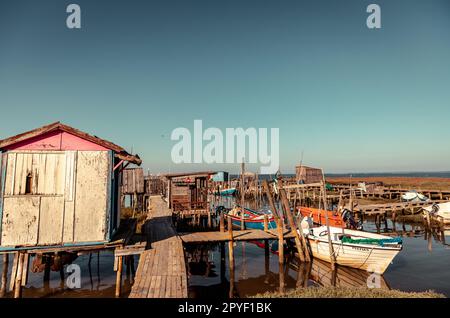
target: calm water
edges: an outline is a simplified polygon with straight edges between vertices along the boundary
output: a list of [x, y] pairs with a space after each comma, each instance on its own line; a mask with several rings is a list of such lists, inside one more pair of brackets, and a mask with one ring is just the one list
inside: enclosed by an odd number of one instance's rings
[[[80, 266], [81, 274], [81, 289], [72, 289], [68, 288], [66, 283], [68, 274], [66, 265], [65, 268], [66, 276], [62, 283], [59, 271], [55, 272], [51, 271], [49, 286], [45, 286], [43, 280], [43, 272], [39, 273], [31, 273], [31, 264], [34, 258], [30, 258], [30, 267], [28, 280], [28, 284], [23, 289], [23, 297], [94, 297], [103, 298], [114, 297], [115, 293], [115, 286], [116, 274], [113, 269], [114, 261], [114, 255], [112, 251], [105, 251], [98, 254], [93, 252], [91, 262], [89, 255], [81, 255], [72, 262]], [[122, 297], [127, 297], [131, 290], [131, 277], [127, 277], [124, 265], [122, 283]], [[8, 278], [10, 276], [13, 260], [13, 258], [10, 254]], [[0, 260], [0, 267], [3, 268], [3, 259], [1, 255]], [[139, 257], [135, 257], [135, 266], [137, 267]], [[8, 293], [7, 297], [11, 297], [13, 293]]]
[[[396, 289], [404, 291], [420, 291], [433, 290], [450, 296], [450, 273], [446, 269], [450, 261], [450, 249], [444, 242], [450, 242], [450, 228], [442, 243], [441, 237], [432, 237], [425, 239], [425, 232], [421, 224], [408, 224], [396, 222], [394, 230], [398, 233], [407, 233], [403, 238], [404, 245], [403, 249], [397, 256], [381, 278], [381, 287]], [[266, 260], [264, 249], [250, 242], [237, 242], [235, 248], [234, 295], [243, 297], [267, 291], [274, 291], [279, 288], [280, 270], [278, 262], [278, 255], [273, 254]], [[230, 275], [228, 271], [228, 244], [225, 244], [225, 273], [221, 273], [221, 264], [220, 245], [206, 246], [192, 245], [187, 248], [190, 269], [194, 268], [189, 278], [190, 296], [195, 297], [207, 297], [219, 294], [228, 295], [230, 284]], [[286, 288], [295, 288], [298, 284], [330, 286], [331, 282], [331, 274], [328, 263], [317, 260], [313, 262], [312, 267], [306, 274], [297, 270], [297, 261], [293, 260], [283, 268]], [[344, 267], [339, 269], [337, 273], [337, 285], [346, 286], [367, 286], [367, 278], [370, 274], [364, 271]], [[364, 230], [376, 232], [375, 224], [367, 219], [364, 224]], [[382, 225], [381, 232], [392, 232], [394, 225], [388, 220], [387, 229]], [[216, 204], [228, 206], [234, 203], [229, 200], [224, 200]], [[208, 267], [208, 271], [199, 272], [198, 269]], [[307, 282], [298, 282], [306, 280], [301, 275], [308, 277]]]
[[[419, 227], [413, 227], [418, 233], [412, 237], [404, 237], [404, 248], [394, 260], [382, 277], [381, 287], [388, 287], [405, 291], [420, 291], [433, 290], [450, 296], [450, 274], [446, 269], [450, 261], [450, 250], [438, 240], [431, 239], [431, 251], [429, 250], [430, 246]], [[235, 247], [235, 295], [243, 297], [267, 291], [276, 291], [279, 287], [279, 272], [278, 255], [270, 253], [269, 262], [269, 270], [267, 270], [264, 249], [254, 244], [247, 242], [238, 242]], [[202, 262], [209, 262], [210, 272], [194, 273], [189, 277], [190, 297], [206, 297], [220, 293], [226, 296], [229, 290], [228, 254], [227, 245], [225, 243], [225, 282], [221, 275], [220, 246], [203, 247], [204, 256]], [[346, 286], [367, 286], [368, 273], [356, 269], [340, 268], [337, 274], [337, 285]], [[312, 269], [309, 273], [307, 285], [331, 286], [331, 272], [329, 268], [329, 264], [321, 261], [315, 260], [312, 265]], [[295, 288], [299, 281], [299, 273], [296, 267], [296, 259], [284, 267], [286, 288]], [[191, 250], [201, 250], [202, 246], [191, 246]], [[200, 267], [194, 262], [199, 259], [192, 259], [190, 267], [195, 266]], [[414, 229], [406, 224], [405, 228], [410, 232]]]

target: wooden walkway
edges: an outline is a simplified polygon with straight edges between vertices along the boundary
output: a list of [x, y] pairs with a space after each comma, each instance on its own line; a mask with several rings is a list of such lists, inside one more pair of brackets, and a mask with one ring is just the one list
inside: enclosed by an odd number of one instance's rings
[[[219, 242], [223, 242], [230, 241], [230, 235], [228, 231], [224, 232], [215, 231], [213, 232], [200, 232], [181, 234], [180, 235], [181, 240], [185, 243], [198, 243]], [[233, 241], [251, 241], [264, 240], [268, 239], [274, 240], [278, 239], [278, 233], [274, 230], [270, 230], [266, 232], [262, 230], [233, 230]], [[284, 230], [284, 239], [294, 238], [291, 231]]]
[[145, 251], [141, 254], [139, 263], [134, 283], [129, 298], [188, 298], [187, 285], [187, 277], [185, 260], [184, 255], [183, 244], [172, 224], [172, 210], [167, 207], [167, 205], [160, 196], [150, 196], [150, 202], [151, 208], [146, 222], [143, 227], [143, 231], [147, 236], [149, 249]]
[[447, 202], [444, 200], [432, 200], [424, 202], [400, 202], [380, 204], [363, 205], [355, 207], [354, 212], [362, 213], [366, 215], [382, 214], [387, 212], [391, 212], [405, 210], [411, 210], [421, 208], [427, 206], [433, 205], [434, 203], [438, 203]]

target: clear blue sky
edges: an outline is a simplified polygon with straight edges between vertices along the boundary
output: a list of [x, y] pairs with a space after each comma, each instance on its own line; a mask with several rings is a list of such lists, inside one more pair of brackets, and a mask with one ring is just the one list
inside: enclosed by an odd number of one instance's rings
[[[192, 128], [194, 119], [202, 119], [206, 127], [280, 127], [281, 170], [291, 173], [303, 150], [305, 164], [323, 167], [326, 172], [409, 171], [450, 170], [450, 0], [344, 1], [189, 0], [133, 1], [37, 1], [1, 0], [0, 8], [0, 139], [58, 120], [110, 140], [141, 155], [151, 172], [222, 168], [234, 172], [239, 166], [170, 166], [171, 131], [178, 126]], [[380, 4], [382, 11], [382, 30], [369, 30], [366, 26], [366, 6], [371, 3]], [[66, 29], [66, 6], [70, 3], [80, 4], [82, 11], [82, 30]]]

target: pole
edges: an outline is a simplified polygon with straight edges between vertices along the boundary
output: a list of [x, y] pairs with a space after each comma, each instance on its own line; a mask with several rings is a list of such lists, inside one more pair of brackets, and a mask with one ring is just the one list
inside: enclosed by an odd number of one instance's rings
[[[294, 236], [295, 241], [299, 257], [302, 262], [306, 261], [310, 262], [310, 259], [305, 239], [302, 232], [300, 236], [299, 234], [290, 209], [289, 203], [287, 199], [285, 189], [280, 187], [279, 192], [280, 198], [285, 211], [285, 215], [287, 216], [288, 222], [291, 229], [291, 232]], [[301, 240], [302, 237], [302, 242]], [[303, 244], [303, 249], [302, 247]]]
[[241, 165], [241, 230], [244, 230], [245, 226], [244, 219], [244, 213], [245, 215], [244, 209], [245, 197], [244, 180], [245, 164], [243, 158]]
[[329, 222], [327, 206], [326, 193], [325, 181], [323, 173], [323, 169], [322, 171], [322, 185], [323, 203], [325, 216], [327, 232], [329, 248], [330, 259], [331, 265], [331, 270], [334, 271], [335, 269], [335, 261], [336, 263], [331, 237]]
[[6, 252], [3, 256], [3, 262], [2, 277], [0, 291], [0, 297], [4, 297], [6, 293], [7, 283], [7, 278], [9, 263], [9, 254], [7, 253]]

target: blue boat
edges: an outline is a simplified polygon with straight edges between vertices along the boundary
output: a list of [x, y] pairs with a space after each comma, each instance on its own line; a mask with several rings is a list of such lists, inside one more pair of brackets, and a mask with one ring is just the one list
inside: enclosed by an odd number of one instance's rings
[[224, 196], [233, 196], [236, 192], [236, 188], [227, 188], [229, 189], [224, 189], [219, 191], [219, 195]]
[[[264, 230], [264, 217], [265, 213], [257, 212], [247, 208], [244, 208], [244, 223], [245, 229], [255, 229]], [[240, 207], [236, 207], [236, 208], [226, 213], [230, 217], [232, 221], [233, 226], [240, 229], [241, 228], [241, 224]], [[277, 228], [276, 223], [272, 214], [268, 214], [268, 228], [273, 229]]]

